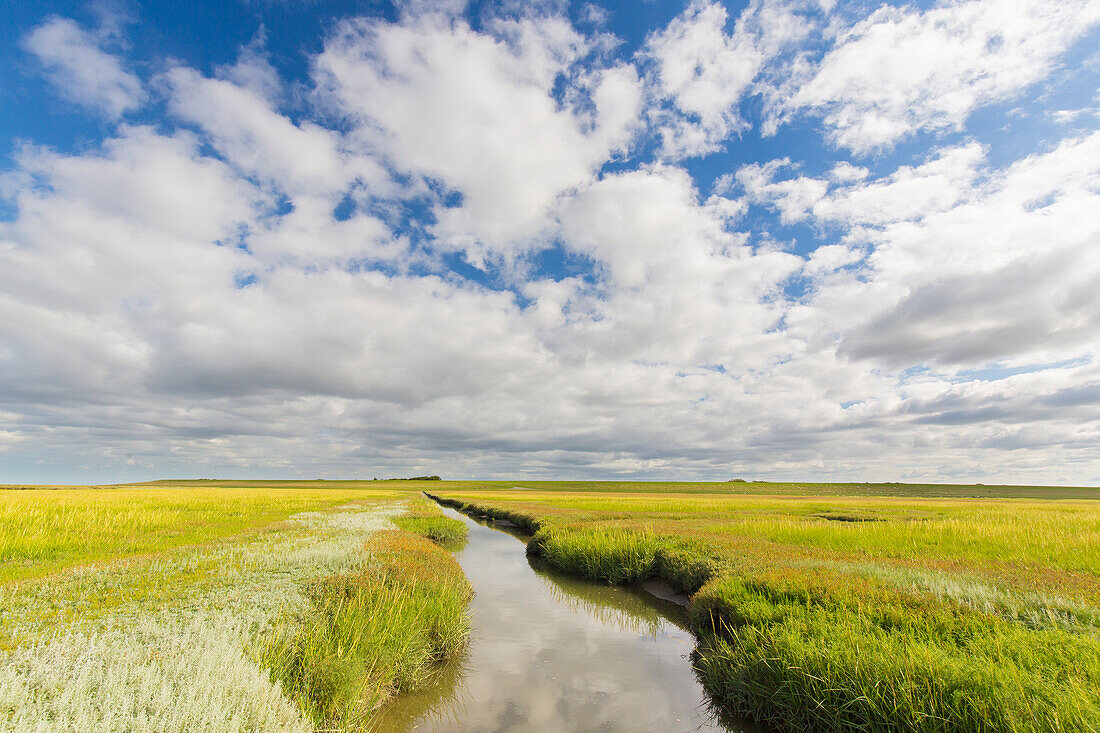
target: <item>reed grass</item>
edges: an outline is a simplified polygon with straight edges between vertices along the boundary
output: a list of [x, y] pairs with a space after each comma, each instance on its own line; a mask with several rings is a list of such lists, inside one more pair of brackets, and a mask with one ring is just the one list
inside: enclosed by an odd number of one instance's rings
[[599, 530], [543, 528], [537, 532], [528, 545], [529, 553], [544, 558], [553, 566], [580, 577], [616, 585], [640, 583], [653, 574], [658, 542], [651, 533], [643, 531], [610, 532]]
[[961, 619], [938, 628], [921, 624], [885, 625], [866, 614], [761, 601], [726, 606], [742, 623], [736, 627], [721, 626], [718, 633], [705, 635], [693, 658], [700, 678], [716, 706], [726, 713], [748, 717], [773, 729], [796, 731], [940, 731], [1083, 732], [1100, 730], [1100, 707], [1097, 696], [1100, 661], [1095, 640], [1051, 630], [1032, 631], [1006, 625], [999, 618], [980, 623]]

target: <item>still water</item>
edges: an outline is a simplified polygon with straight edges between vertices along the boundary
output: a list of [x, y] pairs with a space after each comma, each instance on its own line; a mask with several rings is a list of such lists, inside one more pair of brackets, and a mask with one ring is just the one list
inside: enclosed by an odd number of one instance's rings
[[509, 530], [480, 523], [447, 508], [446, 513], [469, 525], [469, 542], [455, 555], [474, 588], [471, 643], [465, 658], [445, 670], [437, 686], [425, 693], [399, 699], [381, 728], [393, 731], [698, 731], [731, 730], [718, 723], [708, 711], [703, 690], [695, 678], [688, 656], [694, 646], [680, 608], [633, 589], [611, 588], [563, 576], [526, 557], [524, 540]]

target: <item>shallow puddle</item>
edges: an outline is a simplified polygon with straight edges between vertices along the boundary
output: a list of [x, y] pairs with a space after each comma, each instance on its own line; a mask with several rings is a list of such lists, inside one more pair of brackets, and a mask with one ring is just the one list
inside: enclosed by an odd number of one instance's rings
[[469, 542], [456, 556], [474, 588], [471, 643], [466, 658], [446, 669], [434, 689], [397, 700], [381, 728], [388, 731], [696, 731], [727, 730], [708, 711], [703, 690], [692, 672], [689, 655], [694, 645], [680, 608], [635, 589], [613, 588], [567, 577], [526, 558], [524, 541], [511, 531], [482, 524], [447, 508], [447, 514], [469, 525]]

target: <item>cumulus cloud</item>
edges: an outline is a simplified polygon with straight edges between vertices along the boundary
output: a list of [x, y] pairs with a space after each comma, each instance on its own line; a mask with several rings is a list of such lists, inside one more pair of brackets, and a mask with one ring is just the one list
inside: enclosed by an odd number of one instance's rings
[[664, 155], [670, 158], [701, 155], [716, 150], [732, 134], [749, 126], [739, 111], [739, 104], [750, 91], [765, 62], [808, 34], [814, 26], [805, 13], [807, 5], [781, 0], [756, 0], [738, 17], [731, 32], [725, 32], [730, 18], [722, 3], [694, 0], [684, 12], [647, 39], [646, 54], [655, 64], [654, 83], [658, 97], [670, 101], [674, 114], [665, 114], [659, 130]]
[[326, 195], [345, 189], [354, 175], [338, 151], [339, 137], [331, 131], [308, 122], [298, 126], [271, 108], [267, 101], [253, 91], [229, 81], [206, 78], [191, 69], [179, 67], [167, 72], [164, 78], [169, 88], [170, 109], [178, 116], [201, 127], [223, 155], [247, 173], [279, 185]]
[[1027, 157], [996, 176], [983, 196], [926, 217], [922, 222], [892, 224], [879, 236], [870, 264], [875, 270], [874, 289], [879, 296], [892, 293], [879, 303], [886, 308], [862, 328], [853, 328], [846, 347], [855, 357], [882, 356], [894, 361], [974, 365], [997, 359], [1041, 363], [1073, 358], [1092, 358], [1100, 339], [1100, 295], [1092, 285], [1100, 274], [1100, 261], [1093, 255], [1100, 240], [1100, 224], [1087, 213], [1100, 205], [1100, 133], [1065, 141], [1050, 152]]
[[740, 237], [728, 231], [719, 212], [700, 204], [689, 176], [682, 169], [661, 166], [607, 177], [572, 199], [561, 211], [562, 237], [569, 245], [593, 256], [606, 268], [607, 293], [591, 307], [595, 317], [581, 322], [567, 341], [572, 347], [583, 343], [609, 357], [669, 365], [672, 369], [691, 369], [704, 364], [741, 369], [771, 362], [788, 347], [784, 335], [767, 333], [780, 317], [781, 310], [765, 301], [782, 280], [798, 268], [800, 259], [779, 251], [752, 252]]
[[942, 4], [926, 11], [884, 6], [844, 33], [807, 80], [783, 106], [789, 109], [809, 109], [822, 114], [835, 143], [859, 154], [889, 146], [918, 131], [958, 130], [977, 107], [1010, 98], [1047, 76], [1067, 48], [1100, 22], [1100, 4], [1092, 0], [1058, 3], [1010, 0], [975, 0]]
[[[860, 273], [834, 272], [820, 277], [816, 308], [799, 313], [811, 332], [841, 332], [840, 353], [898, 367], [923, 363], [951, 369], [974, 368], [988, 363], [1041, 364], [1076, 359], [1094, 360], [1100, 337], [1100, 300], [1091, 284], [1100, 273], [1094, 251], [1100, 239], [1100, 226], [1086, 213], [1100, 204], [1100, 135], [1069, 139], [1047, 152], [1028, 156], [1005, 169], [986, 173], [986, 181], [963, 197], [949, 190], [941, 197], [927, 197], [917, 217], [907, 203], [897, 207], [889, 188], [907, 184], [923, 166], [906, 172], [900, 181], [870, 182], [835, 199], [823, 199], [822, 217], [855, 216], [880, 226], [861, 229], [855, 239], [871, 250]], [[931, 161], [937, 166], [959, 150]]]
[[[1049, 71], [1093, 11], [1090, 5], [1002, 7], [970, 1], [927, 9], [884, 8], [853, 24], [829, 6], [757, 1], [733, 19], [718, 5], [697, 2], [630, 50], [608, 37], [615, 20], [590, 14], [591, 35], [551, 11], [465, 19], [462, 5], [402, 4], [397, 20], [347, 19], [335, 24], [294, 103], [259, 40], [241, 49], [237, 62], [204, 70], [166, 61], [150, 86], [166, 104], [157, 125], [114, 125], [104, 141], [74, 152], [24, 144], [0, 184], [9, 211], [0, 222], [0, 452], [22, 477], [186, 474], [624, 476], [1088, 481], [1100, 476], [1099, 361], [1100, 132], [1076, 127], [1019, 152], [980, 130], [873, 161], [835, 153], [828, 140], [862, 153], [918, 131], [964, 128], [976, 106], [1008, 97]], [[736, 135], [768, 120], [744, 100], [769, 88], [793, 91], [786, 116], [823, 121], [824, 145], [816, 133], [740, 147]], [[938, 56], [907, 71], [892, 54], [927, 42], [961, 70], [949, 78]], [[98, 90], [93, 105], [117, 119], [145, 97], [136, 77], [133, 97]], [[58, 27], [101, 55], [101, 38], [55, 18], [31, 34]], [[723, 146], [730, 152], [713, 166], [675, 162]], [[881, 91], [901, 74], [900, 103]], [[870, 134], [899, 120], [898, 133]], [[451, 266], [452, 255], [483, 269]]]
[[841, 33], [836, 44], [810, 72], [804, 83], [792, 82], [775, 105], [779, 118], [801, 109], [823, 116], [833, 143], [861, 154], [887, 147], [919, 131], [959, 130], [975, 108], [1011, 98], [1047, 76], [1065, 51], [1100, 22], [1100, 3], [1090, 0], [1056, 3], [1039, 0], [971, 0], [939, 4], [927, 10], [886, 5]]
[[53, 17], [36, 28], [23, 39], [23, 46], [37, 58], [47, 76], [66, 98], [78, 104], [95, 110], [112, 119], [116, 119], [142, 105], [147, 96], [139, 78], [125, 68], [121, 59], [103, 50], [102, 39], [67, 18]]
[[725, 34], [728, 12], [718, 3], [695, 2], [663, 30], [649, 39], [649, 52], [657, 63], [656, 77], [661, 92], [672, 99], [674, 107], [685, 115], [678, 123], [662, 130], [664, 148], [667, 154], [700, 154], [713, 149], [733, 131], [744, 124], [737, 112], [736, 105], [759, 71], [764, 61], [763, 53], [757, 49], [752, 37], [743, 31]]
[[768, 205], [779, 211], [782, 222], [789, 223], [807, 220], [847, 225], [883, 225], [921, 218], [950, 209], [981, 189], [978, 184], [985, 155], [982, 145], [972, 142], [957, 147], [935, 150], [928, 160], [917, 166], [902, 166], [889, 175], [872, 181], [867, 180], [868, 171], [846, 162], [839, 163], [824, 177], [779, 178], [779, 172], [792, 168], [789, 159], [774, 160], [764, 164], [751, 163], [738, 170], [735, 177], [751, 201]]
[[634, 69], [624, 65], [590, 70], [576, 80], [573, 91], [591, 101], [592, 113], [557, 104], [552, 93], [555, 82], [588, 50], [588, 41], [557, 16], [495, 22], [493, 34], [476, 32], [463, 22], [446, 22], [434, 15], [399, 24], [364, 20], [343, 22], [316, 61], [317, 75], [340, 109], [358, 122], [358, 142], [405, 173], [424, 176], [461, 197], [459, 205], [437, 205], [435, 234], [479, 264], [487, 253], [513, 250], [540, 233], [557, 197], [587, 182], [611, 154], [627, 145], [640, 107], [641, 87]]

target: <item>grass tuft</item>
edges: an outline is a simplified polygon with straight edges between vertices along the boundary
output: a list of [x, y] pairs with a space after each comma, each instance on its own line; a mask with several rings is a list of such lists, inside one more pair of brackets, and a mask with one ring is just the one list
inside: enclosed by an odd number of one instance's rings
[[377, 533], [366, 546], [368, 560], [355, 572], [331, 575], [312, 584], [307, 593], [311, 603], [308, 611], [282, 617], [259, 648], [259, 661], [318, 725], [348, 729], [368, 728], [381, 705], [396, 693], [421, 689], [433, 680], [442, 662], [462, 651], [470, 631], [466, 608], [473, 592], [453, 556], [426, 539], [401, 530]]
[[1030, 632], [990, 617], [985, 623], [963, 618], [893, 626], [856, 612], [768, 601], [757, 597], [737, 604], [738, 626], [721, 626], [717, 634], [705, 635], [694, 657], [695, 669], [717, 708], [783, 730], [846, 731], [1010, 731], [1014, 733], [1049, 731], [1095, 731], [1100, 729], [1100, 707], [1096, 692], [1100, 683], [1100, 650], [1094, 640], [1053, 631]]
[[642, 582], [653, 575], [658, 547], [657, 539], [648, 531], [609, 532], [601, 530], [562, 528], [543, 528], [536, 533], [528, 545], [530, 554], [545, 558], [551, 565], [577, 576], [614, 585], [631, 584]]
[[404, 530], [431, 540], [436, 543], [452, 548], [467, 540], [468, 528], [463, 522], [443, 515], [433, 503], [421, 498], [414, 501], [404, 514], [393, 519], [394, 524]]

